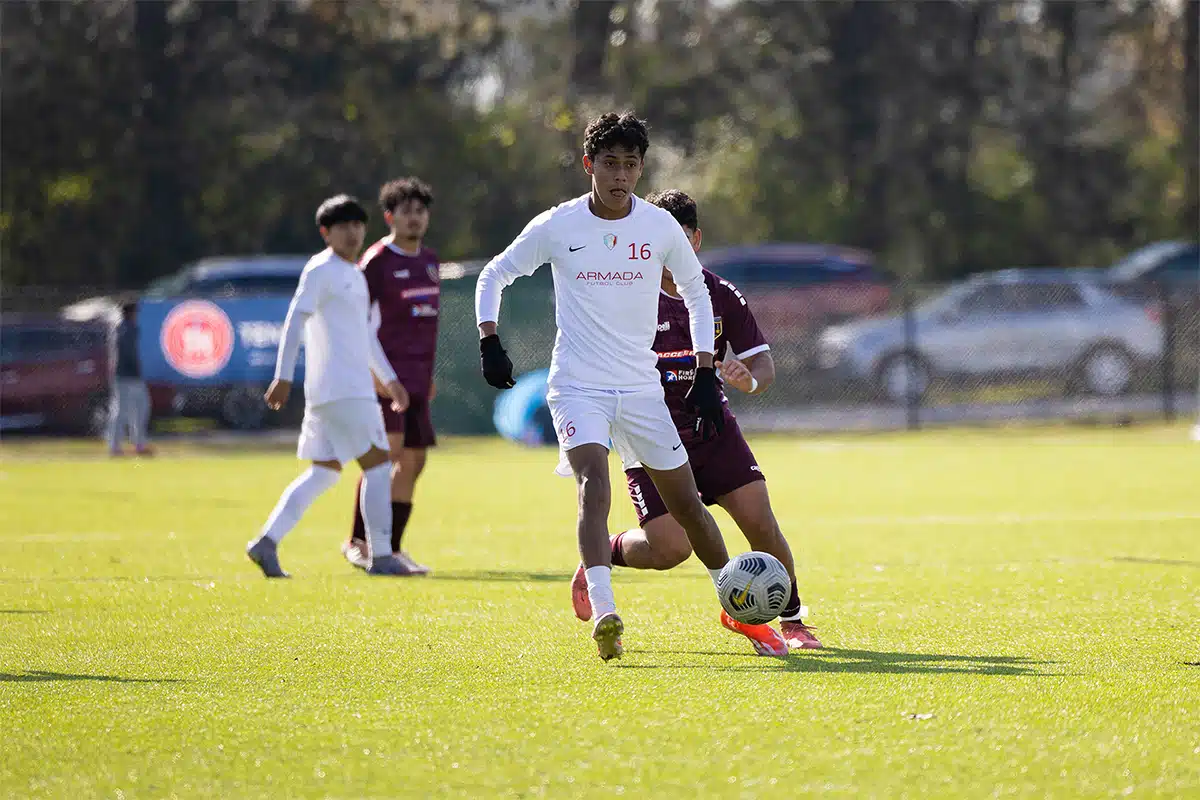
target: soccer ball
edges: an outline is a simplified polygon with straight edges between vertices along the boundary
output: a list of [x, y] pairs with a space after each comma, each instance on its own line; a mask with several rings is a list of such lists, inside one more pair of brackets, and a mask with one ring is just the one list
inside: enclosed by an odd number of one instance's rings
[[790, 595], [791, 581], [786, 569], [780, 561], [768, 553], [752, 551], [733, 557], [720, 572], [717, 583], [717, 589], [721, 605], [732, 618], [746, 624], [765, 624], [778, 617], [783, 610]]

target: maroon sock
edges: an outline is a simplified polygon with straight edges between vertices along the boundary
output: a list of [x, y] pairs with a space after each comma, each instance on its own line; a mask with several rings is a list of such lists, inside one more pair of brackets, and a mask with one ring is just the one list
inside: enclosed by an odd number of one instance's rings
[[611, 562], [613, 566], [619, 566], [623, 567], [627, 566], [622, 552], [620, 543], [625, 533], [623, 532], [611, 538]]
[[392, 509], [392, 529], [391, 540], [393, 553], [401, 551], [401, 541], [412, 510], [412, 503], [397, 502], [393, 501], [391, 505]]
[[351, 538], [351, 542], [362, 542], [365, 546], [366, 540], [366, 534], [365, 521], [361, 511], [361, 494], [363, 478], [360, 476], [355, 492], [354, 517]]

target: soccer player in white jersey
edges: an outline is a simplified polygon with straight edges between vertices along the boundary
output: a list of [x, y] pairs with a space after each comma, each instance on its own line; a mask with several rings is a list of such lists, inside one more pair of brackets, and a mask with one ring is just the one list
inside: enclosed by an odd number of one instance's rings
[[357, 200], [342, 194], [324, 201], [315, 214], [319, 230], [328, 247], [307, 262], [283, 326], [274, 379], [264, 397], [268, 406], [276, 411], [287, 402], [303, 335], [305, 346], [305, 411], [296, 455], [313, 464], [285, 489], [258, 536], [247, 547], [247, 553], [268, 578], [289, 578], [278, 562], [277, 545], [296, 525], [314, 501], [338, 481], [343, 463], [356, 459], [364, 473], [359, 496], [366, 525], [371, 575], [405, 575], [410, 572], [391, 552], [390, 466], [387, 437], [371, 374], [385, 387], [396, 412], [403, 412], [409, 401], [370, 324], [367, 284], [355, 262], [364, 242], [367, 213]]
[[549, 377], [548, 401], [561, 447], [577, 481], [579, 501], [578, 542], [596, 622], [592, 633], [602, 660], [621, 656], [623, 623], [617, 614], [611, 583], [611, 549], [607, 532], [611, 495], [607, 458], [610, 439], [627, 466], [637, 462], [645, 468], [714, 582], [729, 558], [720, 531], [699, 498], [683, 445], [666, 406], [652, 347], [657, 325], [659, 288], [664, 265], [670, 269], [690, 315], [691, 335], [697, 362], [695, 382], [686, 399], [701, 426], [719, 431], [725, 417], [713, 364], [714, 322], [710, 298], [700, 265], [688, 239], [671, 214], [634, 196], [649, 142], [645, 124], [631, 113], [608, 113], [591, 121], [585, 130], [583, 168], [591, 177], [591, 192], [536, 216], [510, 246], [483, 269], [476, 285], [476, 315], [481, 338], [481, 363], [487, 383], [502, 390], [513, 386], [512, 367], [496, 333], [502, 291], [518, 277], [533, 274], [542, 263], [551, 263], [555, 290], [557, 332]]

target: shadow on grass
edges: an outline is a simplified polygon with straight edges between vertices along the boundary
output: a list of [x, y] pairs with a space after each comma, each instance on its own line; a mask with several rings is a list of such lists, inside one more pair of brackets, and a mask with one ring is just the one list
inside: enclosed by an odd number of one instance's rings
[[24, 614], [43, 614], [50, 613], [46, 610], [26, 609], [0, 609], [0, 614], [11, 614], [15, 615]]
[[481, 571], [441, 572], [434, 572], [423, 578], [427, 580], [505, 582], [570, 582], [574, 573], [488, 570]]
[[43, 577], [0, 578], [0, 585], [49, 583], [48, 584], [64, 583], [138, 583], [183, 582], [235, 581], [240, 577], [231, 573], [221, 576], [192, 575], [194, 576], [170, 575], [85, 576], [54, 575]]
[[1178, 559], [1156, 558], [1125, 556], [1113, 557], [1113, 560], [1119, 562], [1171, 566], [1200, 567], [1200, 561]]
[[120, 683], [181, 683], [180, 679], [134, 678], [128, 678], [119, 676], [65, 673], [42, 670], [26, 670], [21, 673], [0, 672], [0, 683], [47, 682], [74, 681], [90, 681]]
[[[1020, 656], [974, 656], [947, 654], [913, 653], [833, 648], [827, 647], [818, 651], [794, 652], [783, 658], [756, 657], [752, 664], [615, 664], [618, 669], [695, 669], [719, 672], [773, 672], [879, 674], [959, 674], [1005, 676], [1047, 676], [1059, 674], [1042, 669], [1057, 662], [1035, 660]], [[665, 654], [687, 656], [749, 656], [745, 651], [631, 650], [630, 653], [646, 655]]]

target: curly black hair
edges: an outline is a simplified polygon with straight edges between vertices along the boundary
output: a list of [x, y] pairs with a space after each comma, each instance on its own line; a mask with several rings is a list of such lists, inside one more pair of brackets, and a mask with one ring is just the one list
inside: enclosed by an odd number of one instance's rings
[[620, 114], [613, 112], [606, 113], [590, 121], [586, 128], [583, 149], [586, 156], [593, 158], [602, 150], [620, 148], [638, 151], [640, 157], [644, 157], [649, 145], [649, 140], [646, 122], [640, 119], [631, 112], [627, 111]]
[[382, 210], [386, 212], [393, 212], [401, 205], [415, 199], [427, 208], [431, 207], [434, 199], [433, 192], [430, 186], [419, 178], [411, 176], [393, 180], [386, 183], [381, 187], [379, 195], [379, 203]]
[[673, 216], [680, 225], [694, 230], [698, 229], [698, 216], [697, 205], [694, 200], [684, 192], [674, 189], [669, 189], [653, 193], [646, 197], [646, 201], [667, 211]]
[[324, 200], [316, 211], [316, 221], [318, 226], [328, 228], [343, 222], [361, 222], [365, 224], [368, 220], [368, 214], [359, 201], [355, 198], [346, 194], [340, 194]]

